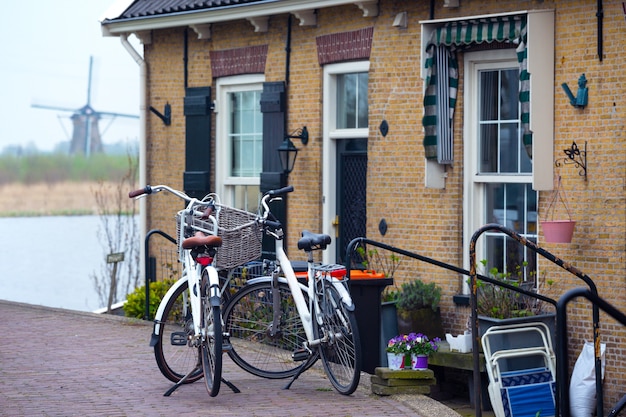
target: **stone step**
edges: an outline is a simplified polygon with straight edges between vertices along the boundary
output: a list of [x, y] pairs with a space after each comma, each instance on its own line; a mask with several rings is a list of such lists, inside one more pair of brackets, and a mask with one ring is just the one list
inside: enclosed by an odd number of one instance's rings
[[402, 394], [417, 394], [428, 395], [430, 392], [430, 386], [392, 386], [394, 387], [380, 385], [372, 383], [371, 386], [372, 393], [378, 395], [382, 396], [386, 396]]
[[437, 382], [434, 376], [434, 372], [430, 369], [424, 370], [392, 370], [386, 367], [376, 367], [375, 374], [371, 376], [371, 389], [373, 394], [384, 396], [400, 394], [416, 394], [429, 395], [431, 391], [431, 386], [435, 386]]
[[423, 370], [392, 370], [387, 367], [377, 367], [374, 374], [383, 379], [429, 379], [434, 378], [434, 373], [431, 369]]
[[372, 384], [377, 384], [383, 386], [427, 386], [436, 385], [436, 378], [418, 379], [398, 379], [394, 378], [388, 379], [384, 379], [376, 375], [372, 375], [370, 379]]

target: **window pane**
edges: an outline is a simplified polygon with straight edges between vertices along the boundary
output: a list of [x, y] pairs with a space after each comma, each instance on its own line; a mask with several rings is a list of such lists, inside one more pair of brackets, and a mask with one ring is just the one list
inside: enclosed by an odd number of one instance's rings
[[230, 124], [229, 128], [230, 148], [230, 169], [229, 176], [238, 177], [258, 177], [262, 169], [262, 119], [260, 109], [260, 99], [261, 91], [243, 91], [237, 92], [229, 93], [230, 101]]
[[519, 142], [517, 124], [507, 123], [500, 125], [500, 136], [499, 140], [500, 156], [500, 167], [499, 172], [504, 173], [518, 173], [519, 157]]
[[519, 78], [518, 69], [504, 69], [498, 70], [480, 71], [479, 76], [479, 118], [480, 130], [479, 144], [480, 148], [479, 157], [479, 173], [508, 174], [528, 173], [532, 172], [532, 166], [521, 140], [519, 115]]
[[500, 119], [507, 120], [518, 120], [519, 96], [519, 69], [501, 70], [501, 85], [500, 96], [501, 100]]
[[484, 124], [480, 126], [480, 136], [479, 140], [480, 146], [480, 173], [494, 173], [498, 172], [498, 133], [496, 124]]
[[[485, 184], [485, 223], [496, 223], [511, 229], [530, 240], [536, 241], [537, 221], [537, 193], [533, 190], [531, 184], [508, 183], [498, 184]], [[536, 270], [536, 254], [519, 243], [503, 234], [491, 233], [490, 237], [486, 240], [487, 244], [485, 250], [486, 257], [491, 267], [496, 267], [503, 272], [510, 271], [518, 265], [522, 266], [524, 262], [529, 262], [526, 273]]]
[[499, 90], [498, 87], [498, 71], [485, 71], [480, 73], [480, 81], [481, 85], [479, 90], [480, 92], [480, 121], [498, 120], [498, 115]]
[[239, 185], [233, 186], [234, 194], [234, 199], [231, 203], [233, 207], [251, 212], [256, 212], [258, 207], [258, 203], [260, 196], [260, 187], [257, 185]]
[[337, 128], [342, 129], [368, 127], [368, 99], [367, 95], [368, 81], [368, 73], [352, 73], [350, 74], [342, 74], [337, 76]]
[[367, 128], [368, 126], [368, 73], [359, 73], [358, 76], [358, 119], [357, 128]]

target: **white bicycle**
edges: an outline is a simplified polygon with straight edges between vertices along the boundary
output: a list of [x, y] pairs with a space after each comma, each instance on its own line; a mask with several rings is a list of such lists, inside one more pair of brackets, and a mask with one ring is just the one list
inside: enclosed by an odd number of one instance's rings
[[314, 250], [324, 250], [331, 241], [331, 236], [304, 231], [297, 247], [307, 253], [307, 275], [299, 280], [283, 248], [283, 231], [281, 223], [274, 218], [269, 207], [272, 201], [281, 200], [282, 196], [294, 190], [292, 186], [281, 189], [269, 191], [262, 197], [257, 221], [267, 235], [275, 239], [276, 261], [265, 261], [262, 267], [269, 275], [255, 278], [250, 273], [246, 282], [228, 301], [224, 311], [225, 332], [228, 336], [228, 354], [240, 367], [253, 374], [267, 378], [292, 378], [286, 389], [320, 357], [326, 373], [335, 389], [345, 395], [353, 393], [359, 384], [361, 365], [361, 349], [353, 302], [348, 289], [345, 266], [341, 265], [323, 265], [314, 262], [313, 254]]
[[[163, 185], [145, 187], [128, 193], [131, 198], [166, 191], [185, 201], [187, 205], [185, 209], [178, 212], [176, 218], [179, 261], [182, 266], [182, 276], [167, 292], [156, 311], [153, 332], [150, 345], [154, 347], [155, 358], [162, 375], [176, 383], [164, 395], [169, 395], [182, 384], [195, 382], [204, 376], [206, 388], [210, 396], [217, 396], [222, 381], [237, 393], [237, 388], [222, 378], [223, 331], [222, 327], [220, 278], [218, 274], [218, 265], [234, 266], [259, 257], [261, 253], [261, 244], [246, 246], [243, 251], [234, 247], [239, 245], [233, 235], [247, 239], [246, 233], [256, 233], [258, 242], [260, 236], [254, 214], [221, 205], [215, 194], [209, 194], [202, 200], [189, 197], [185, 193]], [[221, 256], [217, 254], [219, 246], [229, 255]]]

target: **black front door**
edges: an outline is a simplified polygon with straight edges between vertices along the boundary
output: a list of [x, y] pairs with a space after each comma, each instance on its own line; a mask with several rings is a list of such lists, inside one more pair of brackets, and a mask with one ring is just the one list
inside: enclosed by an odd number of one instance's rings
[[367, 169], [367, 139], [342, 139], [337, 141], [337, 207], [336, 228], [338, 236], [336, 238], [337, 246], [336, 262], [345, 263], [347, 245], [356, 237], [366, 237], [366, 203]]

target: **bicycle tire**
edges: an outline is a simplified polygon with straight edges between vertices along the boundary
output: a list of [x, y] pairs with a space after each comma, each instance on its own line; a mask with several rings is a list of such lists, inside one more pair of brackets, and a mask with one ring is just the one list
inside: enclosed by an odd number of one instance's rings
[[316, 338], [322, 338], [326, 339], [319, 345], [319, 350], [324, 369], [333, 387], [342, 394], [349, 395], [355, 391], [360, 381], [361, 359], [361, 350], [357, 324], [354, 311], [349, 311], [341, 300], [339, 293], [330, 282], [324, 279], [319, 282], [319, 287], [316, 293], [322, 325], [314, 321], [314, 329]]
[[183, 383], [192, 383], [203, 377], [202, 369], [198, 367], [200, 360], [200, 348], [190, 346], [188, 342], [190, 336], [193, 332], [193, 324], [187, 294], [188, 285], [186, 281], [178, 288], [166, 302], [163, 315], [159, 320], [160, 328], [158, 338], [154, 346], [155, 359], [162, 374], [171, 381], [177, 383], [188, 373], [193, 372]]
[[201, 346], [202, 365], [206, 389], [210, 396], [214, 397], [219, 393], [221, 381], [222, 365], [222, 331], [220, 305], [212, 306], [210, 302], [210, 286], [208, 274], [205, 270], [202, 275], [201, 284], [201, 306], [202, 316], [201, 323], [203, 331]]
[[[281, 295], [281, 334], [270, 336], [273, 319], [272, 286], [271, 282], [258, 282], [242, 288], [235, 294], [226, 307], [224, 314], [225, 330], [229, 336], [230, 348], [227, 352], [233, 361], [244, 370], [256, 376], [272, 379], [279, 379], [291, 377], [297, 372], [302, 363], [294, 360], [292, 356], [293, 352], [302, 348], [307, 339], [303, 326], [288, 285], [282, 282], [277, 285]], [[311, 367], [317, 358], [317, 353], [313, 352], [307, 359], [306, 368]]]

